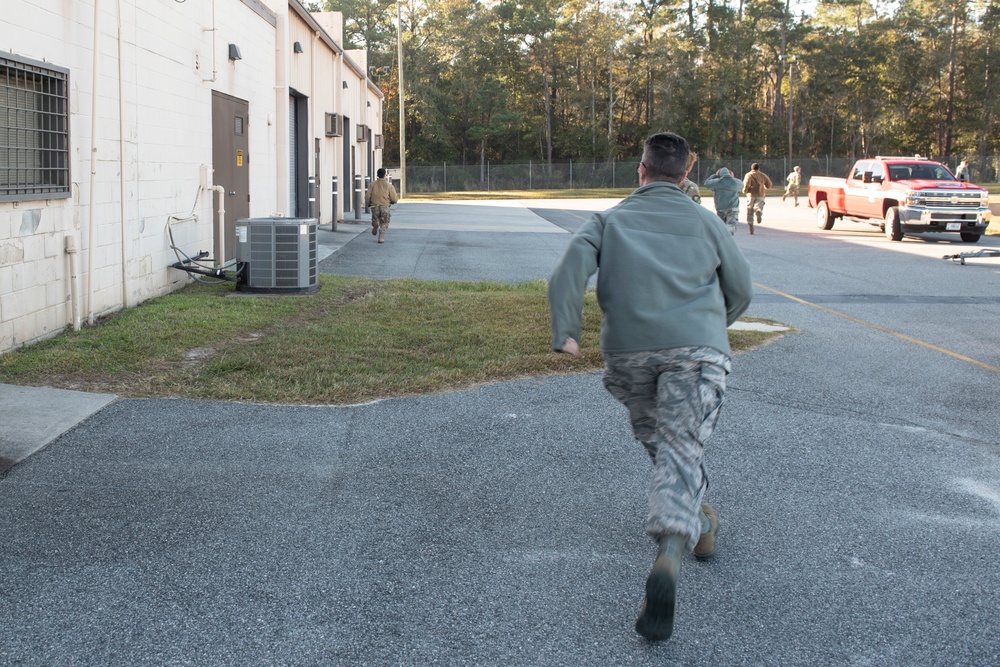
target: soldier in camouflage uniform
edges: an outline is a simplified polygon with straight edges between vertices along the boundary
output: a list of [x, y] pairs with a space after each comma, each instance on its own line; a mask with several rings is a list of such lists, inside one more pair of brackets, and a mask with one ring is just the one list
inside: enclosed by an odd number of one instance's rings
[[640, 187], [616, 207], [591, 217], [573, 236], [549, 283], [553, 350], [579, 356], [583, 298], [590, 276], [597, 272], [597, 299], [603, 313], [600, 338], [605, 362], [604, 386], [627, 407], [635, 438], [645, 447], [653, 462], [646, 531], [658, 544], [657, 555], [646, 583], [644, 604], [636, 623], [636, 631], [650, 640], [667, 639], [673, 631], [679, 572], [683, 555], [692, 551], [699, 559], [713, 555], [718, 519], [712, 507], [702, 503], [708, 484], [702, 461], [705, 442], [715, 428], [731, 366], [727, 328], [748, 308], [753, 289], [747, 262], [719, 218], [687, 197], [679, 186], [687, 174], [688, 142], [673, 133], [662, 133], [648, 137], [639, 169]]
[[801, 182], [801, 167], [795, 166], [792, 172], [786, 177], [787, 186], [782, 198], [783, 203], [787, 197], [793, 197], [794, 205], [796, 206], [800, 205], [797, 200], [799, 195], [799, 189]]
[[378, 235], [377, 243], [384, 243], [386, 234], [391, 220], [390, 206], [398, 202], [398, 196], [394, 188], [386, 177], [387, 173], [385, 169], [381, 168], [376, 171], [377, 178], [369, 188], [365, 195], [365, 205], [371, 209], [372, 235]]
[[[697, 204], [701, 204], [701, 197], [699, 188], [697, 184], [686, 177], [685, 177], [679, 185], [680, 189], [692, 199]], [[693, 167], [698, 157], [696, 153], [691, 152], [688, 160], [687, 171], [689, 174], [692, 167]]]
[[750, 234], [754, 234], [754, 224], [762, 224], [762, 213], [766, 200], [766, 193], [768, 188], [772, 187], [772, 181], [764, 172], [760, 171], [758, 163], [752, 163], [750, 172], [745, 175], [743, 193], [747, 195], [747, 222]]

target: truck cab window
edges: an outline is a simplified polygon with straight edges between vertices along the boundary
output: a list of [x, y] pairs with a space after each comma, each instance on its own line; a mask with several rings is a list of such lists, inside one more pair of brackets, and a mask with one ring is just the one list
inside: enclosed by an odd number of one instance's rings
[[879, 162], [873, 163], [871, 168], [872, 176], [871, 181], [875, 183], [882, 183], [885, 179], [885, 173], [883, 164]]
[[911, 170], [909, 166], [903, 165], [890, 165], [889, 170], [890, 180], [894, 181], [905, 180], [911, 178]]
[[932, 170], [933, 176], [931, 177], [935, 180], [950, 180], [948, 181], [956, 180], [952, 174], [948, 170], [941, 166], [935, 166]]

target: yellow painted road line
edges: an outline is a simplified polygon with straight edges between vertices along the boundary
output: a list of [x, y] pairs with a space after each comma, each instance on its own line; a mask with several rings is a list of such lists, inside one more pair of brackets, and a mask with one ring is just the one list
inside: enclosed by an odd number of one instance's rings
[[805, 300], [758, 283], [753, 283], [756, 287], [784, 297], [794, 301], [843, 318], [858, 324], [877, 330], [946, 355], [966, 362], [996, 373], [1000, 373], [1000, 368], [965, 356], [926, 342], [851, 316], [840, 312]]
[[582, 220], [588, 220], [593, 214], [592, 212], [588, 212], [586, 216], [579, 214], [567, 209], [556, 209], [559, 211], [570, 215], [578, 218]]

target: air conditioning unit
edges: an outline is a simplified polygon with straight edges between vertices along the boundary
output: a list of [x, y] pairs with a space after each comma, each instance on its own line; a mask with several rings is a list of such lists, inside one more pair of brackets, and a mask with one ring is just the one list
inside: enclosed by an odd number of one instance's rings
[[357, 142], [361, 143], [366, 142], [370, 139], [370, 129], [366, 125], [360, 124], [356, 126], [356, 131]]
[[245, 218], [236, 221], [236, 242], [235, 258], [239, 262], [238, 269], [237, 290], [278, 293], [298, 293], [315, 291], [318, 287], [317, 266], [317, 233], [318, 221], [314, 218]]
[[325, 113], [325, 134], [329, 137], [338, 137], [343, 135], [343, 117], [341, 114], [331, 113]]
[[374, 149], [384, 149], [384, 140], [383, 135], [377, 133], [374, 137]]

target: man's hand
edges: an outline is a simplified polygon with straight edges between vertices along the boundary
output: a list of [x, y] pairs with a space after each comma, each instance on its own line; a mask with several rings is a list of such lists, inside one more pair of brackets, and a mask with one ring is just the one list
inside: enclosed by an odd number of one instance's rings
[[569, 354], [576, 357], [581, 357], [581, 351], [578, 343], [574, 338], [568, 337], [561, 348], [561, 352]]

